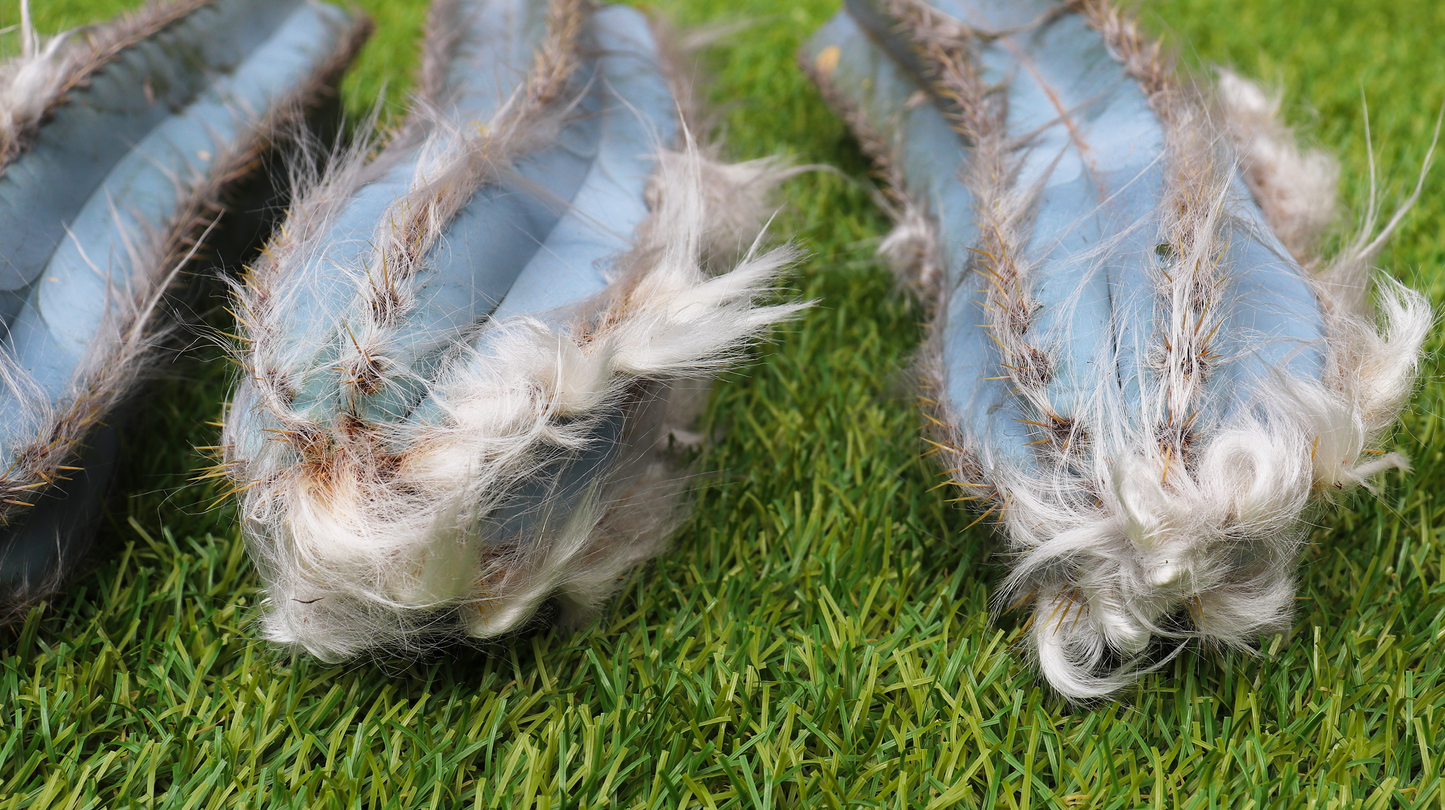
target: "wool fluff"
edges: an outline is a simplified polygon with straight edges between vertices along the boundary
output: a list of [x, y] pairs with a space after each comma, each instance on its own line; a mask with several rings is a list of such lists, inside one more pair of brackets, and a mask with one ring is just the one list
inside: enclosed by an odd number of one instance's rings
[[221, 211], [225, 191], [331, 87], [367, 34], [368, 24], [333, 7], [299, 0], [186, 0], [155, 4], [114, 20], [42, 40], [30, 26], [27, 6], [22, 4], [22, 52], [0, 68], [0, 396], [0, 620], [13, 618], [56, 589], [89, 542], [118, 450], [112, 420], [143, 378], [165, 329], [163, 297]]
[[1000, 527], [1010, 567], [998, 597], [999, 606], [1032, 606], [1028, 639], [1043, 677], [1063, 696], [1079, 700], [1108, 695], [1172, 657], [1188, 638], [1245, 650], [1260, 634], [1287, 628], [1310, 505], [1406, 463], [1378, 449], [1410, 394], [1432, 315], [1424, 297], [1384, 275], [1372, 292], [1373, 260], [1399, 216], [1380, 227], [1372, 206], [1361, 238], [1333, 259], [1318, 256], [1318, 240], [1335, 215], [1336, 165], [1324, 154], [1299, 147], [1278, 117], [1279, 100], [1227, 71], [1213, 90], [1178, 78], [1166, 54], [1104, 0], [855, 0], [808, 44], [801, 61], [877, 163], [899, 225], [881, 248], [908, 285], [922, 292], [935, 314], [922, 365], [930, 440], [962, 494]]
[[699, 381], [735, 365], [748, 345], [800, 305], [766, 303], [794, 251], [758, 249], [768, 193], [789, 171], [775, 160], [723, 165], [694, 145], [677, 113], [680, 87], [645, 16], [621, 6], [597, 8], [575, 0], [442, 2], [432, 7], [413, 111], [383, 146], [364, 144], [330, 157], [324, 174], [301, 166], [302, 186], [286, 221], [237, 291], [243, 376], [224, 420], [224, 469], [236, 482], [247, 544], [267, 583], [265, 637], [333, 661], [371, 650], [413, 652], [447, 640], [494, 637], [517, 628], [550, 599], [570, 618], [596, 610], [630, 570], [659, 551], [678, 515], [674, 497], [682, 486], [667, 449]]

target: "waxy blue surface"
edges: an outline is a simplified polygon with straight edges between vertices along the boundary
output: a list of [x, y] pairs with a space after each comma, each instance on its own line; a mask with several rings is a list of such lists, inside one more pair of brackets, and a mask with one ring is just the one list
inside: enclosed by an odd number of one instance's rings
[[67, 101], [56, 108], [43, 126], [43, 134], [0, 175], [0, 233], [7, 237], [0, 255], [0, 291], [27, 287], [43, 269], [80, 211], [121, 159], [176, 111], [189, 105], [206, 90], [216, 75], [236, 70], [256, 46], [269, 37], [296, 9], [296, 0], [223, 0], [195, 11], [117, 56], [81, 85], [69, 91]]
[[[1034, 309], [1025, 339], [1048, 356], [1053, 373], [1045, 393], [1057, 417], [1080, 420], [1102, 447], [1118, 448], [1153, 433], [1162, 395], [1160, 378], [1142, 359], [1165, 344], [1168, 304], [1159, 294], [1161, 212], [1169, 166], [1164, 130], [1143, 92], [1078, 14], [1052, 15], [1058, 5], [1046, 0], [936, 0], [934, 7], [986, 35], [969, 41], [984, 84], [1006, 94], [1006, 133], [1014, 142], [1015, 189], [1032, 197], [1019, 256]], [[987, 468], [1005, 457], [1025, 471], [1034, 463], [1028, 444], [1040, 437], [1020, 420], [1039, 420], [1039, 414], [1025, 415], [992, 339], [983, 305], [985, 277], [975, 271], [968, 248], [977, 243], [979, 216], [960, 179], [971, 158], [970, 144], [956, 133], [941, 134], [947, 103], [923, 90], [917, 59], [893, 22], [868, 0], [849, 0], [847, 8], [817, 33], [805, 52], [813, 59], [834, 44], [841, 52], [829, 83], [883, 140], [915, 200], [925, 201], [941, 226], [948, 295], [942, 330], [947, 396], [960, 428]], [[1204, 428], [1258, 403], [1260, 380], [1278, 371], [1318, 380], [1323, 368], [1321, 317], [1302, 272], [1267, 227], [1242, 182], [1235, 178], [1228, 207], [1235, 215], [1225, 226], [1223, 323], [1211, 348], [1217, 354], [1194, 427]]]
[[[199, 9], [125, 51], [99, 70], [43, 123], [32, 145], [7, 167], [0, 184], [0, 286], [13, 292], [8, 300], [23, 305], [6, 313], [5, 349], [30, 378], [24, 392], [0, 389], [0, 451], [6, 459], [38, 437], [31, 397], [64, 405], [81, 361], [115, 307], [130, 306], [137, 285], [149, 286], [158, 269], [134, 264], [135, 250], [168, 232], [182, 202], [183, 186], [200, 180], [265, 113], [307, 81], [333, 55], [350, 19], [335, 6], [292, 0], [223, 0]], [[73, 561], [100, 512], [119, 446], [114, 428], [103, 425], [90, 434], [70, 476], [34, 496], [35, 505], [0, 537], [0, 585], [8, 591], [38, 584]]]
[[[677, 110], [646, 18], [634, 9], [613, 5], [591, 13], [580, 34], [582, 62], [571, 85], [585, 90], [568, 111], [556, 137], [522, 156], [492, 184], [484, 185], [445, 228], [414, 277], [415, 305], [401, 317], [385, 344], [386, 382], [374, 396], [348, 395], [338, 359], [372, 316], [355, 277], [393, 203], [410, 190], [422, 157], [417, 143], [410, 153], [382, 157], [393, 162], [379, 179], [360, 188], [331, 227], [324, 252], [302, 270], [304, 283], [291, 282], [285, 295], [286, 369], [301, 391], [291, 406], [319, 424], [330, 426], [348, 410], [372, 423], [442, 424], [448, 419], [444, 405], [429, 391], [439, 378], [467, 372], [446, 364], [494, 363], [486, 327], [497, 320], [523, 315], [557, 323], [576, 305], [601, 293], [614, 277], [613, 263], [630, 248], [637, 228], [648, 214], [645, 193], [660, 150], [678, 141]], [[546, 4], [493, 0], [459, 7], [458, 24], [463, 27], [439, 102], [444, 115], [461, 128], [482, 127], [523, 83], [545, 29], [535, 11]], [[563, 521], [616, 459], [627, 416], [620, 411], [584, 416], [595, 426], [585, 446], [546, 460], [524, 489], [504, 495], [502, 506], [482, 519], [482, 532], [495, 543], [536, 528], [538, 521]], [[267, 438], [262, 412], [251, 409], [245, 389], [232, 406], [241, 454], [254, 453]]]

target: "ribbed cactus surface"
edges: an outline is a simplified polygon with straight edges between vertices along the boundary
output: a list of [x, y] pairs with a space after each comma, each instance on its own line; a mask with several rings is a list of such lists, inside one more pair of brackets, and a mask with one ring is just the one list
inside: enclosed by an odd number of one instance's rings
[[679, 121], [679, 80], [647, 19], [633, 9], [568, 1], [480, 0], [436, 3], [431, 11], [413, 110], [380, 150], [366, 144], [338, 158], [297, 199], [279, 233], [238, 291], [244, 373], [225, 420], [225, 464], [238, 485], [247, 540], [267, 582], [266, 636], [333, 660], [374, 648], [413, 649], [447, 638], [496, 636], [517, 626], [553, 595], [570, 611], [590, 610], [614, 590], [622, 574], [657, 551], [676, 517], [670, 496], [680, 485], [660, 454], [678, 380], [702, 377], [733, 364], [740, 349], [795, 306], [762, 304], [790, 252], [754, 253], [768, 191], [780, 176], [772, 162], [722, 165], [701, 155]]
[[1314, 242], [1332, 214], [1334, 169], [1327, 157], [1298, 149], [1258, 87], [1226, 73], [1216, 90], [1177, 77], [1165, 54], [1103, 0], [848, 0], [845, 9], [813, 37], [801, 59], [878, 164], [890, 190], [899, 225], [882, 247], [906, 281], [930, 300], [935, 319], [923, 362], [927, 417], [949, 477], [1005, 534], [1010, 568], [998, 603], [1033, 605], [1029, 636], [1045, 678], [1072, 699], [1109, 694], [1160, 658], [1150, 644], [1193, 637], [1239, 647], [1288, 620], [1306, 509], [1314, 492], [1328, 494], [1403, 461], [1372, 450], [1408, 396], [1431, 313], [1421, 296], [1387, 280], [1378, 315], [1369, 301], [1370, 263], [1381, 240], [1367, 237], [1328, 261], [1314, 254]]
[[0, 369], [0, 521], [0, 600], [10, 612], [54, 587], [88, 541], [116, 455], [118, 441], [108, 420], [133, 390], [164, 324], [159, 322], [162, 298], [220, 204], [222, 191], [336, 77], [364, 36], [365, 28], [335, 7], [301, 0], [217, 0], [154, 5], [110, 23], [69, 32], [42, 45], [31, 31], [24, 31], [25, 52], [0, 68], [0, 310], [4, 330]]

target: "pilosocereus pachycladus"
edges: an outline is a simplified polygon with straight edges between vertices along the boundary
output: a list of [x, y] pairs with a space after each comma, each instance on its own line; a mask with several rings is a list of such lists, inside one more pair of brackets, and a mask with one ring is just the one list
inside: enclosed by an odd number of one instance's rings
[[186, 0], [151, 5], [106, 23], [75, 29], [42, 42], [26, 19], [21, 32], [23, 52], [0, 65], [0, 380], [0, 616], [11, 618], [56, 589], [89, 544], [119, 452], [117, 424], [168, 330], [164, 296], [224, 206], [227, 188], [257, 165], [260, 154], [296, 128], [298, 117], [324, 98], [369, 31], [369, 23], [329, 5], [303, 0]]
[[1331, 258], [1316, 251], [1333, 213], [1336, 171], [1326, 155], [1296, 147], [1272, 100], [1252, 83], [1226, 72], [1214, 88], [1178, 76], [1164, 52], [1103, 0], [851, 0], [807, 45], [801, 60], [875, 160], [899, 222], [881, 249], [930, 304], [934, 320], [922, 361], [932, 439], [952, 481], [1002, 529], [1010, 566], [998, 603], [1033, 605], [1029, 637], [1043, 675], [1056, 690], [1075, 700], [1113, 693], [1150, 665], [1153, 640], [1195, 638], [1241, 648], [1287, 621], [1311, 497], [1361, 483], [1404, 460], [1376, 449], [1408, 398], [1432, 315], [1423, 297], [1383, 275], [1372, 299], [1373, 262], [1383, 239], [1370, 215], [1362, 237]]
[[676, 384], [731, 368], [751, 341], [798, 306], [768, 302], [792, 250], [756, 248], [770, 190], [787, 171], [774, 160], [722, 165], [694, 145], [682, 114], [690, 102], [665, 42], [639, 11], [570, 0], [440, 0], [431, 10], [412, 110], [380, 150], [364, 146], [332, 159], [324, 174], [303, 183], [287, 219], [238, 291], [244, 373], [224, 423], [224, 461], [240, 492], [244, 531], [267, 586], [266, 637], [333, 661], [369, 650], [414, 651], [441, 640], [494, 637], [518, 626], [551, 597], [568, 613], [587, 613], [614, 591], [622, 574], [659, 551], [674, 517], [671, 497], [681, 482], [660, 451], [678, 404]]

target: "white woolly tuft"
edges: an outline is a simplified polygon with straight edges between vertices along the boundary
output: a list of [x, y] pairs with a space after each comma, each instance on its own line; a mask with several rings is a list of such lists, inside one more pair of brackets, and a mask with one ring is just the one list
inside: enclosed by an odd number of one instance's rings
[[687, 165], [666, 167], [655, 176], [647, 191], [649, 207], [658, 208], [665, 182], [681, 173], [698, 175], [697, 182], [705, 198], [701, 201], [715, 216], [703, 236], [702, 249], [708, 268], [720, 270], [730, 267], [742, 256], [755, 247], [760, 223], [767, 221], [774, 212], [773, 192], [779, 183], [813, 168], [791, 166], [782, 158], [770, 157], [737, 163], [725, 163], [705, 151], [697, 153], [665, 151], [659, 154], [664, 165], [680, 161]]
[[[770, 326], [795, 314], [802, 304], [769, 304], [779, 276], [797, 255], [791, 247], [760, 251], [766, 196], [788, 171], [773, 160], [727, 166], [705, 156], [690, 138], [680, 151], [661, 149], [647, 195], [651, 211], [613, 266], [604, 292], [567, 309], [487, 320], [462, 336], [429, 378], [387, 362], [397, 319], [413, 306], [415, 270], [476, 190], [508, 176], [513, 159], [551, 140], [569, 111], [566, 84], [581, 4], [554, 2], [548, 35], [525, 88], [484, 125], [458, 126], [423, 100], [397, 139], [369, 163], [366, 144], [338, 157], [331, 171], [300, 193], [287, 222], [238, 292], [246, 339], [241, 361], [248, 372], [231, 403], [223, 435], [227, 467], [243, 493], [242, 514], [249, 547], [268, 584], [265, 637], [335, 661], [369, 650], [417, 651], [444, 639], [494, 637], [519, 627], [553, 596], [570, 615], [585, 616], [612, 595], [625, 573], [660, 551], [677, 516], [672, 497], [682, 488], [665, 450], [667, 432], [682, 400], [673, 386], [731, 368]], [[369, 421], [344, 408], [322, 420], [292, 406], [295, 391], [340, 367], [366, 371], [381, 386], [400, 379], [421, 386], [437, 418]], [[292, 301], [316, 274], [346, 273], [367, 323], [349, 331], [337, 362], [314, 360], [283, 340]], [[355, 191], [390, 168], [417, 143], [423, 153], [409, 191], [380, 218], [376, 234], [356, 266], [320, 266], [332, 224]], [[596, 462], [581, 474], [580, 491], [568, 490], [567, 467]], [[532, 503], [520, 528], [505, 517], [518, 503]], [[341, 380], [337, 396], [353, 396], [354, 378]], [[720, 267], [725, 256], [740, 257], [736, 266]]]
[[[0, 66], [0, 146], [7, 153], [18, 147], [24, 133], [34, 126], [60, 93], [70, 71], [66, 63], [72, 60], [77, 49], [70, 47], [67, 35], [56, 36], [41, 45], [29, 26], [27, 18], [22, 35], [24, 49], [21, 55]], [[28, 9], [28, 2], [22, 5]]]
[[1268, 95], [1259, 85], [1225, 69], [1220, 69], [1217, 96], [1254, 197], [1283, 243], [1302, 264], [1311, 265], [1319, 237], [1332, 222], [1336, 213], [1338, 166], [1334, 158], [1321, 150], [1301, 148], [1280, 117], [1281, 95]]
[[911, 289], [924, 290], [936, 290], [943, 285], [943, 271], [937, 227], [922, 207], [907, 201], [897, 213], [896, 223], [878, 247], [878, 253]]

